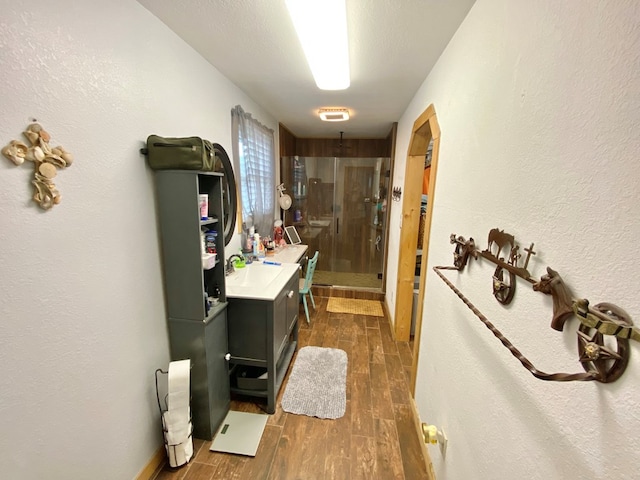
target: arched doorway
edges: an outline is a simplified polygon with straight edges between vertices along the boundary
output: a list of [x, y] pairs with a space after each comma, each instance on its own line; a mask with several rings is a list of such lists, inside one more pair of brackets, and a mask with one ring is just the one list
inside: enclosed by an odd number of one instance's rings
[[403, 189], [402, 223], [396, 292], [395, 313], [395, 337], [397, 341], [410, 341], [414, 285], [416, 270], [416, 254], [420, 229], [420, 209], [423, 185], [423, 176], [425, 169], [425, 159], [431, 143], [431, 156], [427, 206], [422, 235], [422, 247], [420, 276], [418, 293], [413, 351], [413, 361], [410, 387], [413, 396], [415, 389], [422, 320], [422, 309], [428, 260], [430, 228], [433, 209], [440, 137], [440, 129], [438, 124], [434, 106], [430, 105], [414, 122], [406, 160], [405, 181]]

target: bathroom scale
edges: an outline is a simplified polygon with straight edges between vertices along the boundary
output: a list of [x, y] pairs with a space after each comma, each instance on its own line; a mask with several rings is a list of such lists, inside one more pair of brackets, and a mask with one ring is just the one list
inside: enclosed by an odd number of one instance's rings
[[211, 444], [210, 451], [213, 451], [251, 456], [255, 456], [269, 415], [243, 412], [229, 411]]

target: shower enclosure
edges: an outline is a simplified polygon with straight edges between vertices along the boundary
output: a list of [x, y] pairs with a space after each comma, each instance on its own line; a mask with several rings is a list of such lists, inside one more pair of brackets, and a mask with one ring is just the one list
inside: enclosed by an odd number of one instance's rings
[[291, 208], [284, 213], [284, 224], [296, 227], [303, 243], [308, 244], [310, 256], [318, 249], [320, 253], [313, 284], [381, 289], [384, 263], [386, 226], [387, 194], [389, 186], [390, 158], [294, 157], [282, 157], [281, 174], [287, 191], [293, 200]]

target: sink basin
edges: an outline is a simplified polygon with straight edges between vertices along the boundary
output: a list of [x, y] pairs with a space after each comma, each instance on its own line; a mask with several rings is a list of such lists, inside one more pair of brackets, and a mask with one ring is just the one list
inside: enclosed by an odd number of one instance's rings
[[281, 294], [283, 289], [294, 275], [299, 276], [299, 265], [296, 263], [281, 263], [281, 265], [265, 265], [255, 261], [244, 268], [237, 269], [225, 278], [226, 290], [226, 296], [229, 298], [263, 300], [274, 300]]
[[331, 224], [331, 220], [309, 220], [308, 222], [310, 226], [319, 227], [327, 227]]
[[226, 277], [226, 286], [229, 293], [237, 288], [264, 288], [274, 280], [282, 271], [282, 266], [274, 265], [265, 265], [254, 262], [243, 268], [236, 269], [235, 272]]

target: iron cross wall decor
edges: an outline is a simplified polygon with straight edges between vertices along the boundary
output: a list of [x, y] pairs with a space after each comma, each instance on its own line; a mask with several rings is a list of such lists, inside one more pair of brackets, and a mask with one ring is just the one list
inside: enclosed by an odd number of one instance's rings
[[[558, 272], [548, 267], [547, 273], [537, 280], [527, 270], [530, 257], [535, 254], [533, 243], [522, 251], [527, 253], [524, 257], [513, 235], [496, 228], [489, 232], [487, 249], [479, 251], [473, 238], [466, 239], [452, 234], [449, 241], [455, 245], [453, 266], [437, 266], [433, 268], [438, 275], [532, 375], [539, 379], [551, 381], [596, 381], [607, 383], [617, 380], [625, 370], [629, 360], [629, 339], [640, 341], [640, 330], [634, 326], [628, 314], [618, 306], [608, 303], [601, 303], [591, 306], [588, 299], [574, 298]], [[574, 317], [581, 321], [577, 333], [579, 361], [587, 373], [546, 373], [537, 369], [443, 274], [442, 270], [456, 270], [462, 273], [470, 258], [476, 259], [481, 257], [497, 265], [492, 278], [493, 294], [497, 301], [505, 305], [512, 301], [516, 288], [516, 277], [520, 277], [532, 285], [533, 290], [552, 296], [553, 302], [552, 328], [561, 332], [567, 320]], [[615, 341], [615, 348], [607, 345], [607, 338]]]

